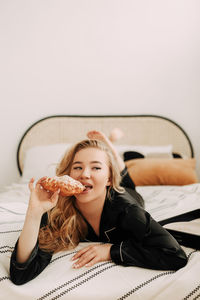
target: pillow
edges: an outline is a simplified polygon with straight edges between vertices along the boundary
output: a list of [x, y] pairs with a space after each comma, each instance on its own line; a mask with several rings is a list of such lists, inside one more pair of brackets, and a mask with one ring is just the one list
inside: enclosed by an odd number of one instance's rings
[[26, 182], [29, 181], [33, 176], [36, 180], [44, 176], [54, 176], [57, 164], [60, 160], [64, 154], [66, 150], [70, 148], [71, 144], [54, 144], [50, 145], [38, 146], [33, 147], [28, 150], [27, 150], [24, 161], [24, 165], [22, 177], [22, 182]]
[[127, 161], [126, 163], [130, 176], [134, 182], [136, 186], [153, 185], [185, 185], [199, 182], [197, 176], [195, 169], [195, 159], [183, 159], [177, 158], [171, 159], [147, 158], [143, 159], [135, 159]]
[[154, 146], [136, 145], [115, 145], [115, 147], [118, 152], [121, 156], [123, 159], [123, 154], [126, 152], [131, 152], [131, 151], [140, 153], [146, 157], [157, 157], [168, 158], [172, 158], [172, 150], [173, 146], [172, 145]]

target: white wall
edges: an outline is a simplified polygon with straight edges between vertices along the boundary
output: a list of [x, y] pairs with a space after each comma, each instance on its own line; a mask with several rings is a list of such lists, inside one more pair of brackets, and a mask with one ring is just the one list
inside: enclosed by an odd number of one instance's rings
[[195, 0], [98, 0], [0, 0], [0, 99], [1, 103], [0, 120], [1, 153], [0, 158], [1, 175], [0, 186], [10, 183], [18, 179], [18, 174], [16, 162], [16, 151], [19, 140], [26, 129], [34, 122], [43, 117], [54, 114], [158, 114], [170, 118], [180, 124], [191, 138], [197, 159], [197, 168], [200, 175], [200, 136], [199, 132], [200, 94], [200, 20], [199, 16], [200, 8], [200, 0]]

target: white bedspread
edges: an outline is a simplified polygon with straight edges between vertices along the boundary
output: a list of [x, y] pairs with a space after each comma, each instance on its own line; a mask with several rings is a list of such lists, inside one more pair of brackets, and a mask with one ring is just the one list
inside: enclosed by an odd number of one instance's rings
[[[118, 266], [111, 262], [102, 262], [90, 268], [72, 269], [72, 263], [71, 258], [74, 252], [86, 245], [82, 243], [72, 251], [61, 252], [54, 255], [51, 262], [43, 272], [35, 279], [21, 286], [17, 286], [11, 283], [9, 279], [9, 263], [12, 250], [22, 228], [29, 197], [28, 189], [26, 184], [14, 184], [0, 193], [0, 295], [0, 299], [15, 300], [42, 299], [97, 300], [105, 299], [110, 300], [136, 299], [181, 300], [196, 299], [200, 298], [200, 251], [195, 251], [194, 249], [184, 248], [189, 257], [188, 265], [178, 271], [165, 271], [151, 270], [135, 267], [128, 267]], [[146, 208], [156, 220], [161, 220], [192, 209], [200, 208], [200, 184], [195, 184], [181, 187], [174, 186], [164, 187], [138, 187], [137, 189], [143, 196], [145, 200]]]

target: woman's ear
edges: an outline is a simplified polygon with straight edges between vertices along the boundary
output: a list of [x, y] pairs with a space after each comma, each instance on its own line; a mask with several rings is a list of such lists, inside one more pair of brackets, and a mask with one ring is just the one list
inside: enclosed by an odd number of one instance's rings
[[111, 177], [109, 177], [107, 182], [106, 186], [110, 186], [111, 184]]

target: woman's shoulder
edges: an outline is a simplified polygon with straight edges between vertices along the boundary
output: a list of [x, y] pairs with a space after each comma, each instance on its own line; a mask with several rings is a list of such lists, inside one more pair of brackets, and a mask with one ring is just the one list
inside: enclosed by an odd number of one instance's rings
[[127, 191], [126, 190], [122, 193], [118, 193], [120, 192], [115, 191], [112, 193], [111, 202], [111, 206], [120, 208], [122, 210], [130, 206], [137, 207], [141, 205], [138, 202], [137, 195], [131, 194]]

